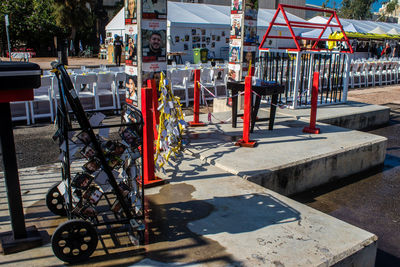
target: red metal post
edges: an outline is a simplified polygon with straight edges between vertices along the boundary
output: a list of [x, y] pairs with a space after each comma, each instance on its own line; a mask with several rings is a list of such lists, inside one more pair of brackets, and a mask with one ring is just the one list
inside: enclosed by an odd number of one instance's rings
[[319, 72], [314, 72], [313, 77], [312, 91], [311, 102], [311, 106], [310, 123], [309, 127], [304, 127], [303, 132], [307, 133], [318, 134], [320, 133], [320, 129], [315, 127], [316, 126], [316, 122], [317, 104], [318, 98], [319, 78]]
[[158, 99], [157, 88], [158, 88], [154, 79], [150, 79], [152, 80], [147, 80], [147, 86], [152, 89], [152, 98], [153, 122], [154, 138], [157, 139], [158, 137], [157, 125], [159, 124], [159, 117], [160, 115], [158, 109]]
[[153, 126], [152, 103], [152, 88], [142, 88], [141, 95], [142, 112], [143, 116], [144, 123], [143, 132], [143, 170], [144, 186], [154, 186], [164, 182], [165, 181], [155, 176], [154, 159], [154, 143]]
[[189, 125], [193, 127], [205, 126], [205, 123], [199, 121], [199, 112], [200, 92], [199, 84], [200, 78], [200, 69], [196, 69], [195, 71], [194, 69], [194, 105], [193, 110], [194, 108], [194, 117], [192, 122], [189, 122]]
[[252, 88], [251, 90], [252, 77], [250, 76], [246, 76], [245, 79], [245, 84], [244, 105], [244, 112], [243, 133], [243, 138], [239, 140], [239, 141], [235, 143], [235, 146], [248, 147], [255, 147], [257, 144], [257, 142], [253, 140], [250, 140], [250, 124], [251, 110], [251, 106]]

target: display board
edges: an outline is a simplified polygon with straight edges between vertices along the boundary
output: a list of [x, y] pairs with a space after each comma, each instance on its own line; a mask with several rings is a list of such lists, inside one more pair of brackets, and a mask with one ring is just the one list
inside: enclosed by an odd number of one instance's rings
[[254, 65], [258, 45], [257, 28], [258, 0], [232, 0], [231, 9], [231, 24], [229, 50], [229, 69], [228, 78], [231, 80], [240, 81], [245, 75], [246, 77], [250, 61]]
[[[162, 71], [166, 71], [167, 67], [166, 48], [167, 12], [167, 0], [125, 0], [125, 16], [126, 64], [125, 71], [127, 75], [126, 86], [126, 102], [138, 106], [138, 100], [139, 88], [146, 85], [147, 79], [157, 79]], [[141, 15], [137, 7], [137, 1], [141, 1], [142, 10]], [[138, 36], [141, 36], [142, 49], [138, 49]], [[138, 29], [138, 19], [141, 19], [140, 23], [141, 27]], [[138, 51], [141, 51], [141, 57], [138, 56]], [[138, 86], [139, 79], [143, 84]], [[138, 69], [142, 69], [142, 73], [138, 73]], [[141, 74], [141, 80], [137, 77]], [[140, 68], [138, 68], [140, 63]]]

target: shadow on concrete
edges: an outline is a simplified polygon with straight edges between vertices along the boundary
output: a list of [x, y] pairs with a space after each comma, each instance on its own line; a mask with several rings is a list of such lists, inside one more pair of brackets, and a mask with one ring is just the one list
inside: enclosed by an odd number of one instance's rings
[[174, 262], [178, 261], [198, 263], [218, 260], [226, 264], [234, 264], [233, 257], [227, 253], [225, 248], [215, 241], [205, 236], [210, 234], [227, 233], [235, 234], [255, 231], [272, 225], [286, 223], [300, 220], [300, 213], [272, 196], [267, 194], [246, 194], [237, 196], [219, 197], [203, 200], [192, 199], [192, 194], [195, 190], [194, 186], [183, 183], [171, 184], [163, 186], [158, 194], [147, 196], [149, 240], [147, 256], [151, 259], [163, 262]]

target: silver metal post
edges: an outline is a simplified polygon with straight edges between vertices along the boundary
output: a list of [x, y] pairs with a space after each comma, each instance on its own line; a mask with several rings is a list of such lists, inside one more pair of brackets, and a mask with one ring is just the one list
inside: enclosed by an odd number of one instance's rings
[[9, 19], [7, 13], [5, 16], [5, 20], [6, 32], [8, 45], [9, 55], [9, 60], [12, 61], [11, 56], [11, 48], [9, 34], [9, 29], [8, 31], [9, 23]]

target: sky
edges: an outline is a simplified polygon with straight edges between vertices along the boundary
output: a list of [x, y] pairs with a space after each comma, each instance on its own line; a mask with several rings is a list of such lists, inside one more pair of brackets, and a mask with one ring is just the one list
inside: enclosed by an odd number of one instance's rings
[[[382, 4], [381, 3], [385, 1], [383, 0], [378, 0], [377, 2], [373, 4], [373, 11], [376, 12], [378, 11]], [[323, 5], [321, 4], [325, 1], [323, 0], [306, 0], [306, 3], [318, 5]], [[330, 0], [328, 4], [328, 7], [332, 7], [333, 3], [333, 0]], [[341, 1], [342, 0], [336, 0], [336, 6], [340, 5]]]

